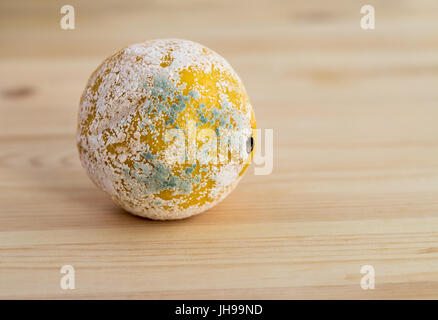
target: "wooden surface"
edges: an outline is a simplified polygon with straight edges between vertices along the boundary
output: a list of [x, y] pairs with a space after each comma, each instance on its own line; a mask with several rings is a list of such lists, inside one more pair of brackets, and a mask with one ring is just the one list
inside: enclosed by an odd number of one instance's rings
[[[76, 8], [76, 30], [62, 31], [59, 25], [62, 1], [0, 1], [0, 298], [302, 298], [438, 298], [438, 1], [367, 1], [376, 8], [376, 30], [364, 32], [359, 26], [361, 1], [239, 1], [179, 1], [121, 2], [67, 1]], [[78, 101], [89, 75], [106, 56], [131, 43], [163, 37], [187, 38], [204, 44], [226, 57], [242, 77], [255, 109], [259, 127], [274, 129], [274, 172], [267, 176], [255, 176], [252, 167], [238, 187], [223, 203], [205, 213], [184, 221], [156, 222], [134, 217], [118, 208], [90, 182], [79, 163], [75, 142]], [[76, 290], [60, 289], [60, 267], [71, 264], [76, 270]], [[375, 267], [375, 290], [362, 291], [360, 269], [365, 263]]]

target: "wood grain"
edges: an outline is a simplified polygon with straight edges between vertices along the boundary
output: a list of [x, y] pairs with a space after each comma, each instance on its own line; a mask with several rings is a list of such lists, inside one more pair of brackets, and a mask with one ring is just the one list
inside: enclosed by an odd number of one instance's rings
[[[327, 3], [320, 1], [172, 1], [120, 1], [68, 1], [76, 9], [76, 30], [66, 32], [59, 27], [61, 1], [2, 1], [0, 5], [0, 292], [0, 298], [213, 298], [253, 298], [274, 299], [309, 298], [357, 299], [438, 298], [438, 1], [367, 1], [376, 8], [376, 30], [364, 31], [359, 27], [361, 1], [338, 0]], [[104, 58], [124, 46], [145, 40], [166, 37], [186, 38], [202, 43], [226, 57], [242, 77], [255, 109], [259, 127], [274, 129], [274, 172], [267, 176], [256, 176], [251, 168], [237, 189], [222, 203], [205, 213], [183, 221], [156, 222], [134, 217], [120, 209], [92, 185], [79, 164], [75, 141], [78, 100], [89, 75]], [[67, 291], [60, 289], [60, 267], [66, 264], [74, 265], [76, 272], [76, 289]], [[374, 265], [376, 273], [376, 290], [362, 291], [360, 268], [366, 264]]]

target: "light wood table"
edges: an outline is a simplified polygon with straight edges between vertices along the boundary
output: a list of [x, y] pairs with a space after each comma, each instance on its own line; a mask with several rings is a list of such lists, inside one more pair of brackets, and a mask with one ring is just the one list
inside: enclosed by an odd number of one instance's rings
[[[73, 1], [76, 15], [76, 30], [66, 31], [59, 28], [61, 1], [0, 1], [0, 298], [256, 298], [271, 299], [310, 298], [438, 298], [438, 1], [367, 1], [376, 9], [376, 30], [364, 31], [360, 27], [362, 1], [162, 1]], [[274, 129], [274, 169], [272, 175], [256, 176], [252, 166], [236, 190], [218, 206], [198, 216], [183, 221], [157, 222], [135, 217], [118, 208], [90, 182], [79, 162], [75, 142], [78, 101], [89, 75], [106, 56], [129, 44], [149, 39], [170, 37], [191, 39], [212, 48], [228, 59], [243, 79], [255, 110], [259, 127]], [[76, 273], [75, 290], [61, 290], [62, 265], [73, 265]], [[372, 265], [375, 270], [375, 290], [361, 290], [362, 265]]]

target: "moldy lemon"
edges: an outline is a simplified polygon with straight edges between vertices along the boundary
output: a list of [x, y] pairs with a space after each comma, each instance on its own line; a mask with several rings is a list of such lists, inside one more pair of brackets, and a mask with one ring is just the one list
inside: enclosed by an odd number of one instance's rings
[[91, 76], [80, 101], [77, 141], [81, 162], [92, 181], [119, 205], [133, 214], [159, 220], [181, 219], [207, 210], [226, 197], [237, 184], [248, 166], [252, 158], [256, 124], [253, 111], [241, 80], [226, 60], [213, 51], [199, 44], [187, 40], [165, 39], [135, 44], [121, 50], [105, 60]]

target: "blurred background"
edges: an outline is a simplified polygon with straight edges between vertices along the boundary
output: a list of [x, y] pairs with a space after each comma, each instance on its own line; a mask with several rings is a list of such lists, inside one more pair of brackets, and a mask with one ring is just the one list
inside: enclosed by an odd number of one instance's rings
[[[438, 2], [434, 0], [326, 1], [263, 1], [259, 0], [185, 1], [0, 1], [0, 212], [0, 297], [64, 297], [58, 281], [59, 266], [72, 262], [82, 273], [83, 283], [68, 297], [215, 298], [357, 298], [438, 297], [438, 124]], [[237, 189], [217, 207], [192, 219], [164, 224], [135, 218], [123, 212], [93, 186], [80, 166], [75, 143], [75, 135], [79, 98], [92, 71], [108, 56], [129, 44], [157, 38], [181, 38], [196, 41], [216, 51], [228, 60], [242, 78], [254, 108], [259, 128], [274, 128], [274, 172], [268, 176], [255, 176], [251, 168]], [[361, 264], [374, 263], [379, 273], [379, 289], [371, 295], [359, 288]], [[361, 7], [367, 4], [375, 7], [375, 30], [360, 29]], [[75, 30], [62, 30], [60, 8], [67, 3], [75, 8]]]

